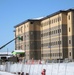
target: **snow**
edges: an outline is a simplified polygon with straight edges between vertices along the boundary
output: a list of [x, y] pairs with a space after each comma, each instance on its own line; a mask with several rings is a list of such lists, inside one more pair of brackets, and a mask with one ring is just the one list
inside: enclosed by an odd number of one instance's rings
[[32, 20], [39, 20], [45, 17], [39, 17], [37, 18], [32, 18]]
[[16, 74], [7, 73], [9, 72], [4, 72], [0, 71], [0, 75], [14, 75]]
[[26, 52], [23, 50], [14, 50], [14, 52]]
[[10, 52], [0, 52], [0, 54], [8, 54], [12, 55], [12, 53]]
[[[67, 63], [55, 63], [41, 64], [25, 64], [19, 63], [11, 64], [7, 63], [10, 64], [6, 66], [2, 65], [0, 66], [0, 70], [5, 71], [7, 71], [12, 73], [16, 72], [14, 73], [20, 72], [24, 72], [24, 74], [29, 73], [29, 75], [41, 75], [42, 70], [45, 69], [46, 69], [46, 75], [74, 75], [74, 62], [69, 62]], [[7, 75], [13, 75], [11, 74], [4, 74]], [[1, 73], [0, 71], [0, 75], [3, 75]], [[4, 73], [6, 72], [1, 72]]]

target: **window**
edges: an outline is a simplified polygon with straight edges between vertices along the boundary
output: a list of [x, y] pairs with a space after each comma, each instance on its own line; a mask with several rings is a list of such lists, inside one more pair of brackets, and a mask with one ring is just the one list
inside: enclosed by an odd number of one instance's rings
[[54, 33], [55, 35], [55, 31], [54, 29]]
[[53, 24], [53, 19], [52, 22]]
[[70, 31], [70, 26], [69, 28], [69, 33]]
[[49, 32], [49, 35], [51, 35], [51, 32]]
[[57, 19], [56, 17], [56, 21], [57, 23]]
[[26, 28], [26, 26], [23, 27]]
[[61, 44], [61, 41], [58, 41], [58, 44]]
[[21, 26], [21, 34], [22, 32], [23, 26], [22, 28]]
[[18, 33], [20, 30], [20, 28], [18, 28]]
[[59, 30], [61, 34], [61, 29], [59, 29]]
[[58, 29], [58, 33], [61, 33], [61, 29]]
[[53, 30], [52, 33], [53, 35]]
[[33, 42], [30, 43], [33, 44]]
[[58, 16], [58, 20], [59, 22], [59, 18]]
[[58, 17], [58, 21], [61, 21], [61, 17]]
[[71, 57], [71, 52], [69, 53], [70, 55]]
[[41, 37], [43, 37], [43, 34], [41, 34]]
[[68, 17], [70, 21], [70, 14]]
[[48, 37], [48, 32], [46, 33], [47, 35]]
[[57, 46], [57, 42], [56, 40], [56, 44]]
[[33, 34], [32, 30], [31, 33], [32, 34]]
[[49, 25], [49, 21], [47, 21], [47, 25]]
[[33, 22], [30, 22], [30, 24], [33, 24]]
[[27, 26], [28, 28], [28, 25]]
[[54, 18], [54, 22], [55, 24], [55, 20]]
[[42, 23], [41, 26], [42, 28]]
[[51, 20], [50, 19], [49, 24], [51, 24]]
[[58, 28], [58, 32], [59, 34], [59, 30]]
[[54, 46], [56, 44], [54, 41]]
[[57, 29], [56, 32], [57, 34]]
[[18, 46], [18, 49], [20, 49], [20, 46]]
[[71, 44], [71, 40], [69, 40], [69, 44]]
[[43, 44], [41, 44], [41, 47], [43, 47]]
[[29, 35], [26, 36], [29, 37]]
[[24, 47], [21, 45], [20, 48], [21, 49]]
[[21, 41], [23, 41], [23, 36], [21, 36]]

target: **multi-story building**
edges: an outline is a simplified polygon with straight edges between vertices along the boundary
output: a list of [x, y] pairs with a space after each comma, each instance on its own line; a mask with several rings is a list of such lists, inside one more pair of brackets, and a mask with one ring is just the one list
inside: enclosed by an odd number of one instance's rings
[[25, 52], [26, 59], [32, 59], [30, 58], [39, 59], [46, 59], [44, 60], [49, 59], [66, 59], [64, 58], [74, 59], [74, 41], [73, 43], [74, 39], [74, 27], [73, 29], [74, 25], [73, 27], [74, 23], [74, 9], [70, 9], [68, 10], [61, 10], [45, 17], [41, 19], [37, 20], [39, 19], [34, 19], [26, 20], [26, 21], [19, 24], [15, 26], [15, 37], [20, 36], [24, 37], [23, 38], [23, 41], [19, 41], [18, 38], [15, 42], [15, 49], [18, 50], [16, 49], [21, 49], [25, 50], [26, 54]]

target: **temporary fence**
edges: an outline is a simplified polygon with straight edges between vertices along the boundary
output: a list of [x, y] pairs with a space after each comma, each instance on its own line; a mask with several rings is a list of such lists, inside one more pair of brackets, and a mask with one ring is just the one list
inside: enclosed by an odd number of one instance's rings
[[[59, 63], [54, 63], [53, 61], [52, 63], [45, 63], [44, 61], [41, 61], [41, 63], [40, 64], [36, 62], [36, 63], [35, 62], [34, 63], [31, 63], [31, 61], [30, 60], [28, 61], [29, 63], [26, 62], [24, 64], [23, 62], [19, 62], [19, 63], [11, 63], [11, 62], [7, 62], [5, 64], [0, 65], [0, 69], [1, 71], [7, 71], [7, 72], [18, 73], [18, 72], [20, 73], [20, 72], [24, 72], [24, 75], [26, 75], [28, 73], [29, 75], [41, 75], [41, 73], [43, 71], [44, 68], [46, 70], [46, 75], [74, 75], [74, 62], [65, 62], [65, 63], [60, 63], [60, 62]], [[30, 62], [29, 61], [30, 61]]]

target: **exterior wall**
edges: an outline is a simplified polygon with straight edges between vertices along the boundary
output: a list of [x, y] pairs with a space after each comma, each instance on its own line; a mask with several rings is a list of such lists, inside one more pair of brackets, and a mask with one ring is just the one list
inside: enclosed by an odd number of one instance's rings
[[39, 22], [35, 21], [29, 21], [17, 27], [16, 28], [15, 37], [21, 36], [19, 37], [23, 36], [23, 41], [16, 39], [15, 44], [15, 48], [16, 50], [20, 49], [25, 50], [25, 53], [26, 59], [33, 59], [31, 58], [37, 59], [41, 59], [41, 55], [40, 57], [41, 53], [40, 55], [41, 51], [40, 46], [41, 48], [40, 44], [41, 46], [40, 41], [41, 41], [40, 38], [40, 22], [38, 21]]
[[67, 34], [68, 36], [67, 31], [67, 13], [63, 13], [62, 16], [62, 24], [61, 22], [62, 28], [62, 47], [63, 59], [68, 58], [68, 38]]
[[29, 47], [30, 55], [30, 59], [34, 58], [35, 59], [41, 59], [41, 55], [40, 57], [41, 53], [40, 55], [41, 51], [41, 50], [40, 46], [41, 48], [40, 44], [41, 46], [40, 41], [41, 41], [40, 38], [40, 22], [38, 21], [32, 21], [32, 24], [29, 25], [29, 32], [28, 30], [29, 36], [29, 42], [26, 43], [29, 43]]
[[[24, 25], [20, 25], [22, 26], [17, 27], [15, 31], [15, 36], [18, 37], [19, 36], [23, 36], [24, 34]], [[24, 50], [24, 41], [21, 41], [17, 39], [15, 41], [16, 45], [15, 43], [15, 47], [16, 51], [17, 49], [21, 49]], [[23, 39], [24, 39], [24, 38], [23, 37]]]
[[16, 40], [15, 43], [15, 48], [17, 49], [21, 49], [25, 50], [26, 54], [26, 59], [33, 59], [31, 58], [38, 59], [42, 59], [46, 60], [51, 59], [66, 59], [64, 58], [74, 59], [74, 41], [73, 43], [74, 37], [74, 12], [72, 11], [63, 11], [65, 12], [60, 11], [59, 13], [54, 13], [56, 14], [52, 15], [40, 20], [30, 20], [18, 26], [16, 26], [15, 30], [15, 34], [16, 38], [18, 36], [23, 36], [23, 41]]
[[[68, 54], [67, 50], [68, 52], [67, 45], [67, 27], [66, 20], [67, 22], [66, 17], [67, 16], [61, 13], [56, 15], [43, 20], [42, 19], [41, 25], [42, 23], [41, 28], [41, 36], [42, 34], [41, 41], [42, 46], [41, 49], [42, 59], [46, 59], [44, 60], [49, 59], [62, 59], [69, 56], [67, 56]], [[64, 31], [61, 31], [65, 28], [66, 28], [65, 31], [65, 32], [66, 33], [64, 37]], [[65, 44], [64, 45], [62, 44], [65, 40]], [[65, 54], [63, 52], [67, 53], [67, 55], [63, 55]], [[66, 48], [66, 52], [65, 50]], [[64, 20], [66, 21], [63, 21]]]
[[74, 12], [68, 12], [67, 19], [68, 31], [68, 55], [69, 59], [74, 59], [74, 41], [73, 43], [74, 37], [74, 27], [73, 29], [74, 25], [74, 21], [73, 23], [74, 19], [73, 16], [74, 18]]
[[[49, 26], [49, 19], [49, 18], [42, 21], [41, 22], [41, 59], [49, 59], [49, 52], [50, 52], [48, 47], [49, 41], [49, 28], [48, 30]], [[48, 58], [45, 57], [46, 55], [47, 57]]]

